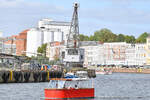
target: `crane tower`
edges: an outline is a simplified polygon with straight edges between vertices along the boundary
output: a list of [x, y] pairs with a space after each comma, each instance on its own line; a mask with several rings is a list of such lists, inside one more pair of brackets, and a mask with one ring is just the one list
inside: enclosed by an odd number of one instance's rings
[[84, 57], [84, 49], [80, 48], [80, 45], [79, 32], [78, 16], [78, 9], [79, 5], [78, 3], [74, 3], [74, 10], [71, 23], [70, 28], [69, 34], [68, 36], [66, 49], [62, 52], [62, 56], [63, 62], [66, 67], [83, 67]]
[[78, 3], [74, 3], [74, 10], [71, 23], [70, 29], [67, 42], [67, 48], [74, 48], [72, 47], [76, 48], [79, 48], [79, 31], [78, 18], [78, 7], [79, 7]]

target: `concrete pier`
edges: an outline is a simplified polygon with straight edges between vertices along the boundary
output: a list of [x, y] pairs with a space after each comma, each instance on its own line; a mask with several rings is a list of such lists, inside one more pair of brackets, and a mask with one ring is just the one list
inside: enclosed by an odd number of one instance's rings
[[59, 71], [18, 71], [6, 70], [8, 71], [4, 70], [1, 70], [0, 73], [0, 83], [21, 83], [36, 82], [48, 82], [49, 80], [49, 78], [60, 78], [64, 76], [63, 72]]
[[127, 73], [137, 73], [150, 74], [150, 69], [146, 68], [112, 68], [113, 73], [114, 72]]

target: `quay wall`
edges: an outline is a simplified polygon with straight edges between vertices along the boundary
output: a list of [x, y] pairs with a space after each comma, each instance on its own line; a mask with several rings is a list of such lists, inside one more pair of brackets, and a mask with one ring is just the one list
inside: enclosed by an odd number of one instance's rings
[[0, 83], [21, 83], [36, 82], [48, 82], [50, 78], [59, 78], [63, 77], [63, 72], [59, 71], [21, 71], [5, 70], [0, 70]]
[[139, 73], [150, 74], [150, 69], [146, 68], [112, 68], [112, 72], [116, 72], [125, 73]]

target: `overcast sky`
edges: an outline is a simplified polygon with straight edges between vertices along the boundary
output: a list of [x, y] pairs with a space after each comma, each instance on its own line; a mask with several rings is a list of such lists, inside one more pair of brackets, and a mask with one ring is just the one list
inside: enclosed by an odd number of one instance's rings
[[79, 13], [79, 17], [80, 33], [88, 35], [92, 35], [96, 30], [99, 30], [103, 28], [107, 28], [111, 30], [112, 32], [117, 34], [122, 33], [128, 35], [133, 35], [137, 37], [142, 33], [145, 32], [150, 32], [150, 0], [0, 0], [0, 31], [4, 32], [3, 33], [3, 36], [9, 36], [15, 34], [17, 34], [25, 29], [31, 28], [33, 27], [37, 27], [37, 23], [39, 19], [46, 18], [50, 18], [57, 21], [71, 21], [71, 19], [73, 11], [73, 2], [76, 2], [75, 1], [80, 3]]

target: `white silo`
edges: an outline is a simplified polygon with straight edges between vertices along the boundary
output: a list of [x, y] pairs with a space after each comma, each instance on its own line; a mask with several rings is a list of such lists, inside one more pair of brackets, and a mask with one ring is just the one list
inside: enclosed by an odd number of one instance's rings
[[54, 32], [53, 32], [50, 30], [44, 30], [44, 43], [47, 43], [55, 41], [54, 40]]
[[29, 29], [31, 30], [27, 32], [27, 56], [31, 57], [32, 56], [36, 56], [38, 47], [42, 45], [43, 43], [43, 33], [40, 29], [36, 28], [31, 28], [33, 29]]
[[63, 32], [59, 31], [55, 31], [54, 34], [54, 41], [62, 42], [63, 40]]

